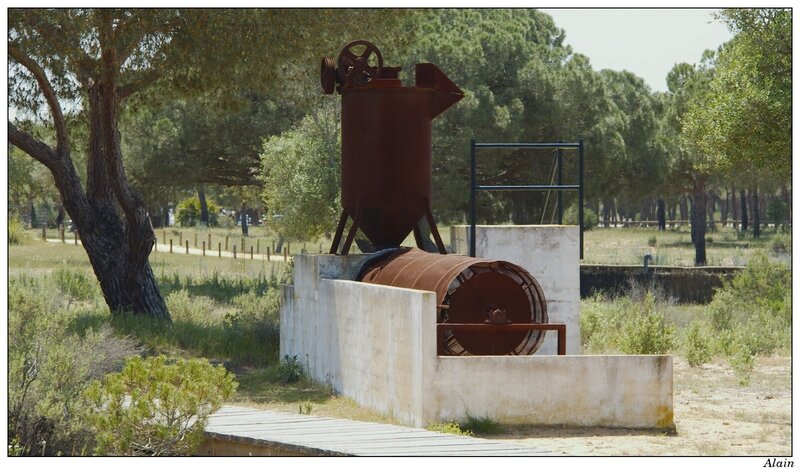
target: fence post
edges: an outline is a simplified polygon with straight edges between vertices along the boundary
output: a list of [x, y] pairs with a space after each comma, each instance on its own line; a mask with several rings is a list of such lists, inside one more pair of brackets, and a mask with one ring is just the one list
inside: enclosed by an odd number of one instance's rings
[[46, 222], [42, 227], [42, 239], [46, 241], [47, 237], [46, 232]]
[[236, 245], [233, 245], [233, 258], [236, 259], [237, 257], [237, 249]]
[[271, 248], [267, 247], [266, 255], [267, 257], [268, 262], [270, 259], [271, 254], [270, 253], [270, 249]]
[[203, 241], [202, 244], [202, 255], [205, 256], [206, 250], [206, 241]]
[[274, 240], [270, 241], [272, 242], [272, 251], [274, 254], [275, 250], [275, 242]]
[[229, 236], [227, 234], [225, 237], [225, 249], [227, 252], [228, 248], [228, 240]]
[[211, 237], [211, 235], [209, 232], [208, 237], [208, 247], [210, 251], [212, 247]]
[[185, 242], [185, 247], [187, 256], [189, 253], [189, 243], [188, 238]]
[[256, 241], [256, 253], [260, 254], [260, 241], [258, 238]]
[[74, 233], [74, 244], [77, 245], [78, 245], [78, 235], [77, 231], [75, 232]]
[[172, 254], [173, 252], [173, 241], [171, 238], [169, 241], [169, 253]]
[[244, 253], [246, 247], [245, 242], [245, 238], [243, 237], [241, 237], [241, 245], [239, 246]]
[[60, 232], [61, 236], [62, 244], [65, 244], [65, 229], [63, 225], [60, 228]]
[[218, 244], [218, 257], [222, 258], [221, 257], [221, 248], [222, 244], [220, 241]]
[[250, 257], [252, 261], [254, 257], [253, 249], [253, 247], [251, 244], [250, 249]]
[[288, 261], [288, 244], [287, 247], [284, 248], [284, 260], [285, 262]]
[[194, 247], [197, 247], [198, 245], [198, 236], [196, 232], [194, 235]]

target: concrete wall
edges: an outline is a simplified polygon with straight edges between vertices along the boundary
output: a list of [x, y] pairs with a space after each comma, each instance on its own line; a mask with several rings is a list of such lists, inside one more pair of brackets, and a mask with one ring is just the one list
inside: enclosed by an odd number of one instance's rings
[[501, 356], [449, 357], [436, 355], [435, 322], [435, 293], [322, 278], [335, 275], [335, 268], [343, 269], [346, 264], [332, 256], [297, 255], [295, 259], [295, 286], [283, 286], [281, 316], [281, 355], [297, 355], [314, 379], [331, 384], [335, 390], [363, 405], [392, 416], [408, 426], [423, 427], [435, 422], [485, 416], [502, 423], [647, 428], [672, 428], [672, 361], [670, 356]]
[[[564, 323], [567, 327], [567, 354], [581, 354], [579, 307], [580, 300], [579, 231], [578, 226], [533, 225], [511, 226], [485, 226], [477, 225], [476, 230], [476, 257], [487, 258], [509, 261], [522, 267], [534, 276], [542, 288], [546, 298], [549, 321], [553, 323]], [[451, 244], [454, 253], [469, 254], [468, 226], [452, 226], [451, 231]], [[557, 332], [548, 332], [541, 347], [537, 350], [536, 354], [553, 355], [557, 353]]]

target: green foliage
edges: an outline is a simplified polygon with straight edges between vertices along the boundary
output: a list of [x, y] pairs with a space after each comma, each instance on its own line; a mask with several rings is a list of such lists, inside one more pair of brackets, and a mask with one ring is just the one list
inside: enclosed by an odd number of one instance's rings
[[770, 244], [770, 248], [773, 253], [779, 255], [786, 254], [791, 248], [791, 239], [790, 235], [782, 234], [777, 234], [773, 236]]
[[294, 129], [265, 140], [261, 157], [261, 170], [259, 178], [263, 183], [263, 198], [267, 211], [265, 225], [271, 230], [291, 240], [313, 240], [334, 230], [339, 212], [339, 185], [340, 147], [338, 107], [330, 100], [326, 100], [325, 105], [318, 111], [305, 117]]
[[627, 354], [662, 354], [667, 352], [674, 346], [674, 327], [666, 322], [663, 306], [657, 306], [656, 301], [652, 293], [648, 292], [642, 301], [631, 306], [632, 310], [624, 314], [625, 318], [621, 323], [621, 329], [619, 335], [618, 344], [621, 351]]
[[685, 335], [685, 353], [686, 359], [689, 365], [694, 367], [698, 367], [711, 360], [712, 354], [710, 343], [702, 323], [694, 319], [688, 329]]
[[430, 425], [425, 429], [435, 432], [446, 434], [451, 434], [468, 436], [472, 436], [473, 432], [469, 430], [464, 430], [459, 423], [452, 421], [448, 422], [442, 423], [435, 423]]
[[[584, 218], [584, 230], [590, 230], [598, 225], [598, 217], [592, 208], [584, 208], [583, 216]], [[578, 225], [578, 216], [577, 205], [571, 205], [565, 210], [563, 218], [564, 223], [570, 225]]]
[[223, 402], [233, 394], [237, 386], [234, 376], [221, 366], [213, 366], [205, 359], [171, 360], [163, 356], [143, 359], [139, 357], [130, 358], [121, 372], [109, 374], [101, 381], [94, 381], [87, 390], [86, 395], [93, 407], [87, 415], [88, 421], [96, 435], [97, 441], [96, 453], [100, 455], [151, 456], [175, 456], [192, 454], [204, 439], [204, 429], [209, 415], [221, 407]]
[[28, 238], [23, 224], [20, 220], [18, 215], [14, 214], [10, 214], [8, 218], [8, 243], [15, 245], [23, 244]]
[[675, 342], [674, 338], [675, 326], [668, 322], [666, 314], [669, 304], [656, 296], [653, 292], [647, 290], [640, 296], [626, 296], [614, 299], [606, 299], [598, 295], [593, 299], [583, 303], [581, 313], [581, 328], [582, 344], [588, 352], [620, 352], [628, 354], [664, 354], [674, 347]]
[[[200, 223], [200, 203], [199, 199], [196, 195], [180, 202], [176, 207], [176, 222], [182, 227], [194, 227]], [[207, 204], [209, 216], [209, 222], [210, 226], [217, 226], [218, 222], [219, 208], [217, 204], [207, 199]]]
[[82, 271], [72, 269], [62, 266], [54, 271], [52, 276], [59, 291], [68, 298], [67, 306], [71, 305], [74, 301], [88, 301], [93, 299], [96, 295], [98, 291], [98, 284], [96, 279], [87, 275]]
[[79, 333], [71, 330], [72, 322], [80, 315], [77, 311], [64, 309], [58, 300], [60, 295], [47, 279], [10, 278], [9, 282], [8, 357], [8, 376], [9, 436], [14, 444], [14, 453], [24, 455], [85, 455], [93, 444], [93, 438], [88, 432], [82, 416], [87, 406], [83, 393], [90, 381], [121, 367], [124, 359], [139, 352], [136, 343], [131, 339], [114, 335], [108, 326], [102, 324]]
[[787, 349], [791, 344], [791, 271], [785, 264], [770, 262], [762, 251], [750, 259], [747, 267], [715, 293], [714, 298], [707, 308], [707, 313], [717, 340], [717, 350], [728, 357], [741, 384], [749, 383], [749, 372], [752, 368], [755, 355], [769, 355], [780, 349]]
[[495, 434], [503, 430], [503, 427], [487, 416], [479, 417], [475, 417], [469, 414], [468, 413], [466, 420], [459, 424], [460, 430], [467, 432], [471, 432], [472, 434], [485, 435]]
[[652, 247], [656, 247], [657, 243], [657, 238], [656, 236], [652, 236], [648, 238], [648, 246]]
[[311, 415], [311, 412], [312, 414], [314, 408], [314, 404], [310, 401], [306, 401], [298, 405], [298, 413], [302, 415]]
[[298, 360], [296, 355], [291, 356], [285, 355], [278, 368], [279, 378], [282, 384], [297, 383], [304, 375], [304, 369], [302, 364]]
[[784, 222], [787, 218], [789, 213], [787, 204], [782, 200], [776, 199], [769, 202], [767, 206], [767, 218], [775, 223], [776, 227], [784, 225]]

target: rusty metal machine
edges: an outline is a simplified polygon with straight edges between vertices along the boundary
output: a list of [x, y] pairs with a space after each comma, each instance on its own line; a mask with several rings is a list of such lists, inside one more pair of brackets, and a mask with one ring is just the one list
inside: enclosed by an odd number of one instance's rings
[[[544, 331], [555, 330], [559, 333], [558, 354], [564, 354], [565, 326], [558, 324], [548, 324], [545, 298], [538, 283], [526, 270], [512, 263], [447, 254], [431, 211], [431, 121], [462, 98], [464, 93], [434, 64], [416, 64], [414, 86], [404, 87], [399, 78], [400, 67], [386, 67], [379, 49], [370, 42], [359, 40], [346, 44], [336, 60], [326, 56], [321, 62], [321, 83], [324, 94], [339, 92], [342, 98], [342, 149], [341, 202], [343, 209], [331, 247], [330, 254], [347, 255], [359, 228], [378, 251], [362, 266], [358, 279], [364, 282], [431, 291], [436, 292], [438, 351], [440, 355], [521, 355], [534, 353], [543, 341]], [[421, 221], [425, 218], [440, 254], [429, 253], [415, 248], [399, 248], [404, 239], [413, 231], [418, 248], [423, 248]], [[354, 220], [342, 245], [342, 239], [348, 218]]]

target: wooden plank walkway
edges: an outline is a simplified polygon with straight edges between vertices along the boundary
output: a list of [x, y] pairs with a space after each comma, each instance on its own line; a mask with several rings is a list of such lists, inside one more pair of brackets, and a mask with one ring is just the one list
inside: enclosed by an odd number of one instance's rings
[[553, 455], [548, 451], [536, 450], [512, 443], [450, 434], [442, 434], [422, 429], [383, 424], [286, 413], [248, 408], [225, 406], [209, 418], [206, 428], [207, 441], [203, 450], [210, 455], [302, 455], [325, 456], [530, 456]]

